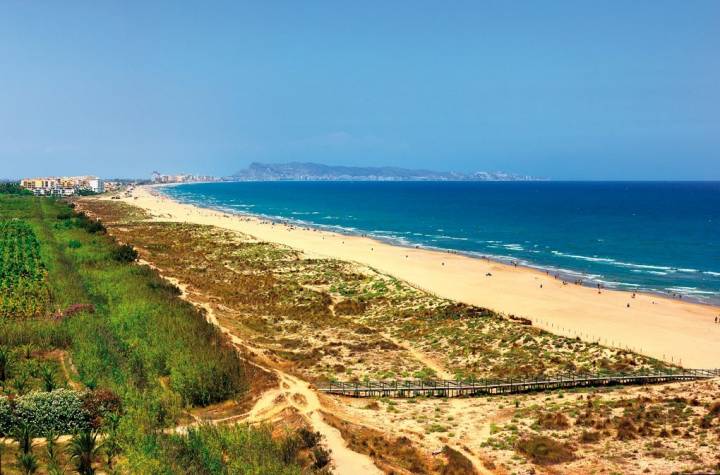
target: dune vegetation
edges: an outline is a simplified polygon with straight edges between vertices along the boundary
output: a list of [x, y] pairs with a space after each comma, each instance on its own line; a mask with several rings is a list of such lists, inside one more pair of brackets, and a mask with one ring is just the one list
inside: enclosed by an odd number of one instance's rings
[[[443, 299], [414, 288], [406, 283], [354, 263], [308, 257], [293, 249], [255, 240], [248, 236], [218, 228], [187, 223], [150, 221], [139, 215], [137, 209], [124, 204], [95, 200], [82, 202], [82, 206], [108, 224], [119, 239], [132, 243], [146, 260], [151, 261], [169, 276], [181, 279], [197, 297], [208, 302], [223, 302], [218, 314], [224, 325], [254, 344], [266, 347], [311, 380], [355, 380], [424, 377], [509, 377], [546, 375], [576, 371], [601, 372], [629, 372], [671, 368], [660, 361], [621, 349], [554, 335], [512, 318], [484, 309]], [[408, 345], [431, 357], [425, 363], [408, 354]]]
[[[100, 217], [113, 235], [137, 249], [140, 258], [156, 266], [164, 276], [182, 283], [186, 298], [212, 311], [214, 319], [242, 340], [250, 353], [262, 356], [284, 371], [318, 383], [329, 380], [391, 380], [395, 378], [517, 377], [578, 371], [608, 373], [656, 370], [673, 371], [676, 367], [630, 351], [548, 333], [533, 326], [531, 321], [439, 298], [375, 270], [355, 263], [320, 258], [224, 229], [153, 216], [126, 203], [92, 199], [78, 202], [89, 215]], [[655, 469], [715, 466], [710, 448], [716, 437], [718, 418], [709, 394], [694, 403], [682, 385], [673, 385], [672, 396], [663, 396], [661, 386], [651, 401], [626, 401], [625, 391], [590, 390], [478, 399], [332, 400], [323, 419], [340, 430], [348, 446], [371, 457], [378, 467], [403, 473], [468, 473], [466, 453], [474, 454], [488, 470], [545, 469], [559, 473], [597, 469], [608, 464], [605, 456], [613, 455], [612, 467], [632, 473], [649, 464]], [[642, 458], [630, 468], [622, 455], [636, 449]], [[639, 408], [644, 404], [652, 404], [652, 414], [644, 414]], [[679, 412], [675, 396], [689, 401]], [[685, 456], [694, 448], [701, 454], [699, 458]], [[666, 450], [653, 450], [659, 439]], [[585, 396], [593, 401], [593, 408], [587, 409]]]

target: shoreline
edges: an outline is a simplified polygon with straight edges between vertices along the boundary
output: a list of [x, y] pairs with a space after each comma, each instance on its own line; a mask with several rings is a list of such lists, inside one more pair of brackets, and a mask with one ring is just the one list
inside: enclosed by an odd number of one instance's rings
[[131, 198], [122, 198], [124, 202], [145, 209], [158, 221], [182, 221], [216, 226], [245, 233], [258, 239], [298, 249], [307, 254], [355, 262], [371, 267], [441, 297], [491, 309], [499, 313], [515, 315], [531, 319], [535, 326], [557, 334], [627, 349], [670, 362], [690, 367], [714, 368], [720, 365], [720, 326], [712, 320], [720, 314], [720, 306], [674, 299], [651, 293], [633, 293], [622, 290], [602, 289], [564, 282], [538, 269], [469, 256], [459, 252], [400, 246], [362, 235], [349, 235], [288, 222], [277, 222], [251, 214], [231, 213], [179, 202], [150, 187], [136, 187]]
[[[273, 222], [277, 224], [295, 226], [299, 228], [312, 228], [320, 231], [355, 237], [363, 237], [394, 246], [410, 249], [419, 249], [460, 255], [474, 259], [489, 260], [503, 265], [534, 270], [572, 285], [581, 285], [592, 289], [612, 290], [640, 294], [646, 294], [660, 298], [675, 299], [703, 305], [720, 307], [720, 294], [691, 287], [682, 287], [681, 283], [660, 287], [654, 287], [641, 283], [632, 283], [619, 280], [605, 280], [612, 278], [586, 271], [574, 269], [570, 266], [537, 263], [526, 257], [518, 257], [477, 250], [465, 250], [439, 246], [410, 240], [392, 233], [380, 234], [347, 226], [306, 221], [300, 218], [266, 214], [228, 207], [186, 200], [161, 192], [162, 196], [182, 204], [216, 211], [220, 213], [242, 216]], [[653, 268], [684, 272], [691, 271], [703, 274], [717, 275], [715, 272], [676, 268], [645, 264], [621, 263], [623, 267]], [[169, 188], [189, 184], [203, 184], [204, 182], [195, 183], [169, 183], [146, 185], [149, 189]], [[589, 260], [594, 258], [579, 256]], [[599, 260], [614, 260], [601, 258]]]

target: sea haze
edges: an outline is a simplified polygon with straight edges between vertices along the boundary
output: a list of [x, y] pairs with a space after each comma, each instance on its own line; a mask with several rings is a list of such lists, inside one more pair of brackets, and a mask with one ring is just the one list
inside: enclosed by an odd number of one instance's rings
[[477, 256], [483, 255], [557, 272], [569, 279], [583, 278], [587, 284], [603, 283], [606, 287], [680, 294], [685, 298], [711, 303], [720, 303], [720, 182], [244, 182], [189, 184], [163, 188], [163, 192], [180, 201], [223, 210], [289, 220], [349, 233], [363, 233], [402, 244], [453, 250]]

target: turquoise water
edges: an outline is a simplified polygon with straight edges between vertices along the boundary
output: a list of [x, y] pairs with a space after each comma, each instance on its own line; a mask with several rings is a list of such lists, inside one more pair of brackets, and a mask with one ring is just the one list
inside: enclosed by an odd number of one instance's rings
[[401, 244], [454, 250], [476, 256], [488, 256], [557, 272], [570, 280], [583, 279], [589, 286], [600, 282], [606, 287], [677, 294], [703, 302], [720, 303], [720, 182], [313, 182], [243, 182], [190, 184], [163, 188], [164, 193], [181, 201], [238, 213], [250, 213], [278, 219], [289, 220], [349, 233], [362, 233]]

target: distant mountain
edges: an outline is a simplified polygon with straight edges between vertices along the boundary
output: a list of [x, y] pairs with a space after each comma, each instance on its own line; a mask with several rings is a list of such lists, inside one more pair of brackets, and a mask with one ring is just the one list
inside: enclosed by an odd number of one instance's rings
[[291, 162], [293, 163], [276, 164], [251, 163], [249, 167], [234, 174], [230, 178], [237, 180], [254, 181], [271, 181], [282, 180], [305, 181], [348, 181], [352, 180], [365, 181], [532, 181], [538, 178], [501, 172], [482, 172], [466, 173], [408, 169], [395, 167], [365, 167], [335, 166], [312, 163]]

